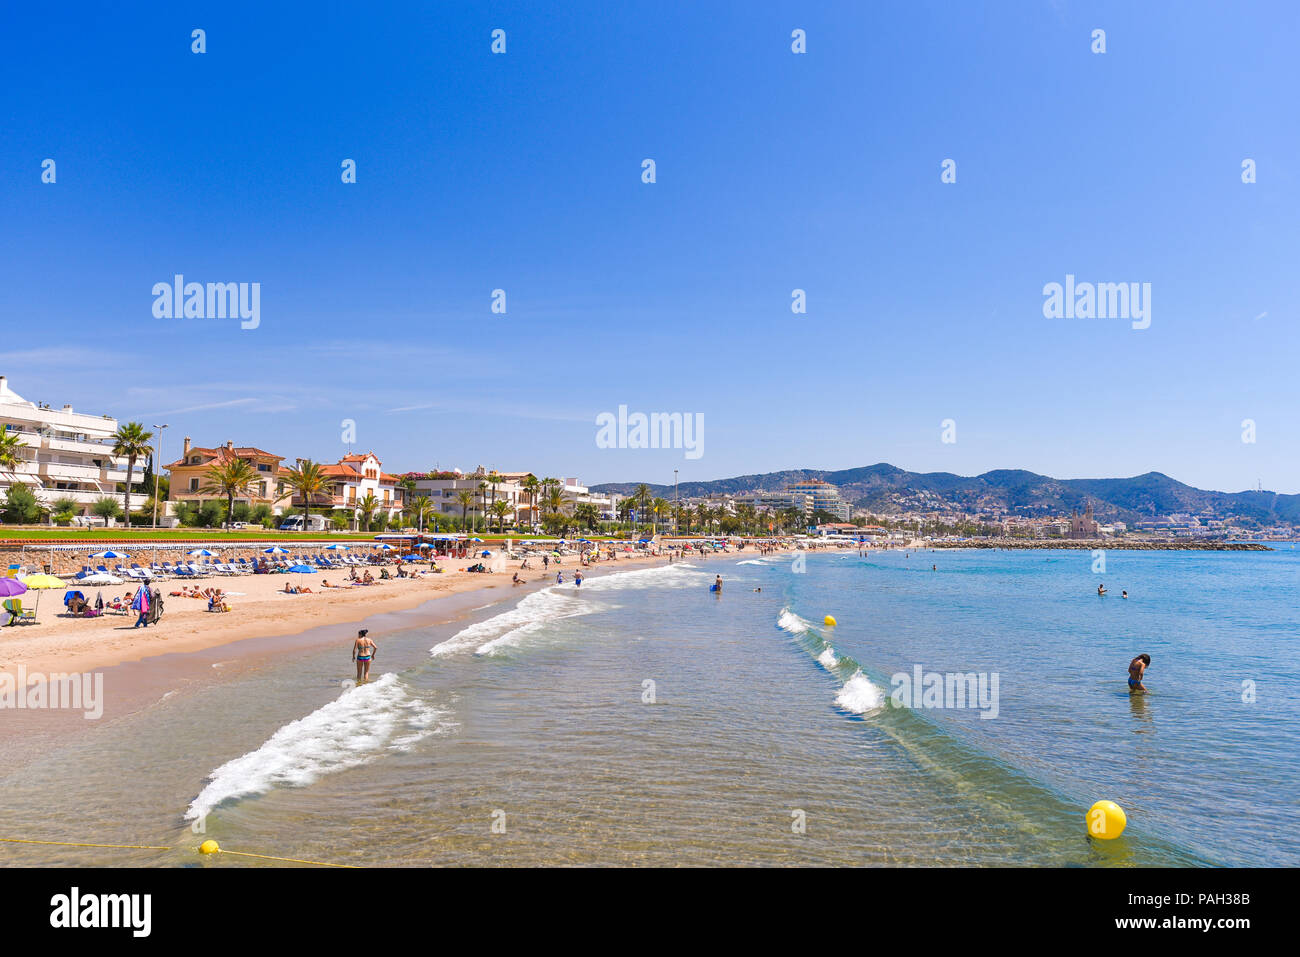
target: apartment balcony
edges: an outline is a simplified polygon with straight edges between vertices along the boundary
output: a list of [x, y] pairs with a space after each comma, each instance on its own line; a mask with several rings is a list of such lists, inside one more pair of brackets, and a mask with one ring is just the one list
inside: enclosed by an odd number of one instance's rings
[[[46, 481], [100, 481], [102, 469], [97, 466], [54, 462], [37, 462], [37, 470]], [[125, 472], [123, 472], [121, 481], [125, 481]]]
[[42, 436], [42, 447], [51, 451], [76, 453], [88, 455], [102, 459], [112, 459], [112, 445], [91, 441], [48, 436]]

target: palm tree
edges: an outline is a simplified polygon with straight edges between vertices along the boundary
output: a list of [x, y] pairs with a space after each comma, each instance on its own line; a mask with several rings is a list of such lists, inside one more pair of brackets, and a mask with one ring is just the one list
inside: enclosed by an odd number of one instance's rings
[[457, 501], [462, 507], [462, 531], [467, 531], [467, 512], [474, 500], [474, 493], [467, 489], [456, 492], [456, 497]]
[[320, 465], [308, 459], [300, 460], [296, 468], [289, 469], [285, 479], [287, 485], [302, 498], [304, 511], [304, 532], [309, 524], [310, 510], [313, 499], [327, 490], [331, 484]]
[[125, 519], [129, 528], [130, 522], [130, 501], [134, 467], [138, 458], [150, 454], [151, 448], [149, 444], [152, 437], [152, 432], [146, 431], [141, 423], [129, 422], [120, 426], [113, 437], [114, 443], [112, 452], [114, 456], [126, 456], [128, 465], [124, 499]]
[[380, 505], [379, 501], [373, 493], [368, 491], [361, 499], [357, 501], [356, 506], [361, 514], [361, 522], [364, 530], [369, 530], [373, 518]]
[[504, 500], [499, 501], [494, 501], [489, 508], [490, 513], [496, 516], [498, 520], [498, 531], [504, 533], [504, 521], [506, 516], [510, 514], [511, 510], [510, 505]]
[[435, 511], [434, 507], [428, 496], [422, 495], [409, 498], [405, 508], [406, 513], [414, 520], [418, 530], [423, 532], [425, 522], [431, 518]]
[[595, 531], [599, 529], [600, 519], [600, 514], [595, 504], [591, 503], [579, 503], [574, 510], [574, 518], [580, 522], [588, 531]]
[[18, 451], [27, 445], [17, 433], [11, 433], [6, 425], [0, 432], [0, 468], [9, 471], [16, 471], [22, 459]]
[[656, 496], [651, 503], [650, 507], [652, 518], [652, 536], [657, 533], [657, 524], [661, 515], [667, 515], [670, 507], [668, 502], [662, 498]]
[[226, 526], [229, 530], [232, 521], [234, 500], [237, 495], [245, 494], [260, 476], [256, 469], [246, 459], [234, 458], [222, 463], [213, 465], [205, 474], [205, 481], [201, 489], [203, 493], [226, 496], [227, 501]]
[[638, 523], [644, 523], [647, 507], [647, 503], [651, 495], [651, 491], [646, 483], [642, 483], [637, 486], [632, 495], [632, 498], [640, 503], [640, 507], [637, 515]]
[[534, 475], [529, 474], [522, 483], [522, 486], [527, 493], [529, 498], [529, 510], [533, 517], [531, 524], [535, 525], [537, 522], [537, 494], [541, 483]]

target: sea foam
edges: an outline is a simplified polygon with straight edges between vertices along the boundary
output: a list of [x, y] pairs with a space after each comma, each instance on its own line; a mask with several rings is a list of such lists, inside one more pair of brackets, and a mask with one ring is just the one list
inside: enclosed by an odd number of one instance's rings
[[391, 748], [404, 750], [423, 737], [455, 727], [447, 713], [413, 697], [393, 672], [351, 689], [307, 716], [280, 727], [260, 748], [225, 763], [209, 774], [208, 782], [186, 811], [186, 819], [200, 818], [224, 802], [269, 792], [275, 788], [308, 786], [324, 775], [364, 764]]

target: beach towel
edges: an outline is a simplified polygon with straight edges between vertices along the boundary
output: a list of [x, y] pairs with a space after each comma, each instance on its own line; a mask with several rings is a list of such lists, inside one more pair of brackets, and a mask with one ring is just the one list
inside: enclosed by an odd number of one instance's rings
[[150, 601], [148, 592], [146, 588], [142, 586], [138, 589], [130, 607], [139, 614], [146, 614], [150, 607]]

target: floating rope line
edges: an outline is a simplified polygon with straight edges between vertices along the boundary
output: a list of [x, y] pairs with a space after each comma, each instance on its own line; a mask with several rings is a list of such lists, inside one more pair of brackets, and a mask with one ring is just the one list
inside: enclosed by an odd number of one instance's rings
[[[169, 846], [68, 842], [7, 838], [0, 838], [0, 843], [10, 843], [36, 845], [125, 849], [170, 850], [186, 850]], [[356, 869], [357, 865], [350, 865], [264, 855], [247, 852], [238, 852], [221, 849], [214, 841], [207, 841], [199, 848], [199, 853], [206, 854], [215, 853], [284, 862], [306, 864], [318, 866]]]
[[172, 847], [166, 846], [133, 845], [127, 844], [109, 844], [31, 840], [6, 838], [0, 838], [0, 842], [25, 844], [83, 847], [138, 849], [163, 850], [172, 850]]
[[230, 851], [222, 849], [212, 853], [248, 857], [276, 861], [308, 864], [327, 867], [334, 867], [355, 869], [357, 865], [349, 865], [280, 857], [242, 852]]

